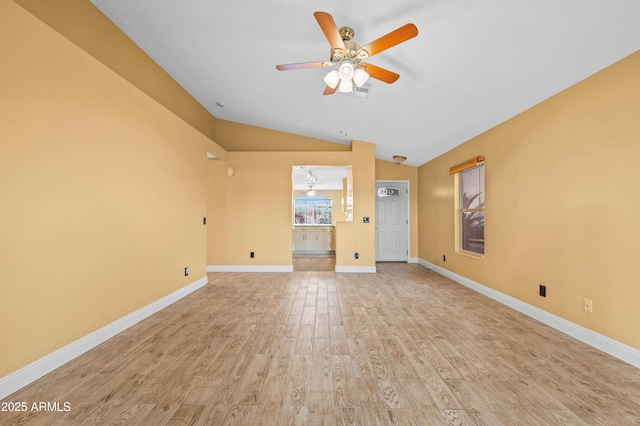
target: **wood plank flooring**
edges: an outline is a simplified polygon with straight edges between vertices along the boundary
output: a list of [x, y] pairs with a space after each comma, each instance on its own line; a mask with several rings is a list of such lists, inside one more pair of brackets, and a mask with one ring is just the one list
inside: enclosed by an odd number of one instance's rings
[[329, 272], [257, 273], [210, 273], [210, 284], [5, 399], [11, 401], [70, 403], [69, 412], [0, 413], [0, 425], [71, 425], [97, 424], [146, 425], [569, 425], [635, 425], [640, 423], [640, 370], [570, 338], [420, 266], [408, 264], [378, 264], [378, 274], [339, 274]]

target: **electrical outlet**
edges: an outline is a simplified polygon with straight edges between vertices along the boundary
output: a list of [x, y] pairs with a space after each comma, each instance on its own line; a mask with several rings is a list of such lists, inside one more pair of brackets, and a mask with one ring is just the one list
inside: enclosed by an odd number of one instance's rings
[[355, 252], [357, 253], [354, 253], [354, 257], [355, 259], [359, 259], [359, 253]]
[[590, 299], [585, 298], [584, 301], [584, 309], [586, 312], [593, 313], [593, 301]]
[[252, 252], [250, 252], [250, 258], [255, 258], [255, 254], [252, 250]]
[[542, 284], [540, 284], [539, 287], [539, 295], [542, 297], [546, 297], [546, 286]]
[[184, 268], [184, 275], [187, 276], [190, 274], [190, 267], [188, 266]]

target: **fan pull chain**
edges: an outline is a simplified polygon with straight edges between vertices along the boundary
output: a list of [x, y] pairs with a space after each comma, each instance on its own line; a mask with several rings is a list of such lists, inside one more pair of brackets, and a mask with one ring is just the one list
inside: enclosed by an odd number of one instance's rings
[[340, 133], [345, 137], [348, 137], [349, 109], [349, 96], [345, 95], [341, 96], [342, 100], [343, 98], [342, 104], [343, 102], [342, 109], [341, 118], [342, 120]]

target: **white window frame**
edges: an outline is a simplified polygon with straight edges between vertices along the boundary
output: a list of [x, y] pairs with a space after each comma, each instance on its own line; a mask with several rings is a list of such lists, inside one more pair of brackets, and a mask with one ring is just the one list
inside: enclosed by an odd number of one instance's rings
[[[321, 196], [294, 197], [294, 211], [293, 224], [301, 226], [316, 226], [320, 225], [325, 226], [330, 226], [333, 222], [333, 200], [329, 197]], [[320, 223], [318, 220], [318, 216], [322, 216], [322, 212], [326, 212], [328, 209], [329, 223]], [[305, 221], [299, 222], [297, 219], [298, 212], [305, 217]], [[307, 219], [312, 217], [312, 222]]]

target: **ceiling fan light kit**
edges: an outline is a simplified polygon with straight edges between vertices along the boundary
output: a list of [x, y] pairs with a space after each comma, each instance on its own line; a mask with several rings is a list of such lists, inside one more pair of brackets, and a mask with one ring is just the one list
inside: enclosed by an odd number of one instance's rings
[[362, 87], [362, 85], [366, 83], [366, 82], [369, 78], [369, 74], [367, 72], [360, 68], [359, 68], [355, 70], [353, 78], [353, 82], [355, 83], [357, 87]]
[[326, 87], [323, 94], [328, 95], [335, 93], [336, 89], [342, 93], [352, 93], [354, 84], [359, 88], [365, 84], [370, 77], [374, 78], [389, 84], [393, 83], [399, 78], [398, 74], [376, 66], [361, 61], [418, 35], [418, 30], [414, 24], [407, 24], [362, 47], [351, 40], [355, 34], [354, 30], [348, 26], [338, 29], [331, 15], [325, 12], [315, 12], [314, 15], [331, 46], [330, 61], [320, 61], [279, 65], [275, 68], [281, 71], [321, 67], [338, 67], [325, 75], [324, 80]]
[[349, 93], [353, 91], [353, 84], [360, 88], [368, 79], [370, 75], [360, 68], [354, 69], [352, 62], [343, 62], [340, 66], [338, 70], [333, 70], [326, 74], [324, 78], [326, 85], [332, 89], [337, 89], [342, 93]]
[[324, 80], [327, 86], [332, 87], [330, 88], [335, 89], [338, 85], [340, 81], [340, 77], [338, 71], [336, 70], [331, 70], [324, 78]]
[[339, 92], [344, 93], [349, 93], [353, 91], [353, 84], [351, 80], [341, 80], [338, 89]]
[[353, 78], [354, 74], [354, 69], [353, 65], [349, 62], [345, 62], [340, 65], [338, 73], [339, 73], [339, 76], [342, 81], [349, 81]]

